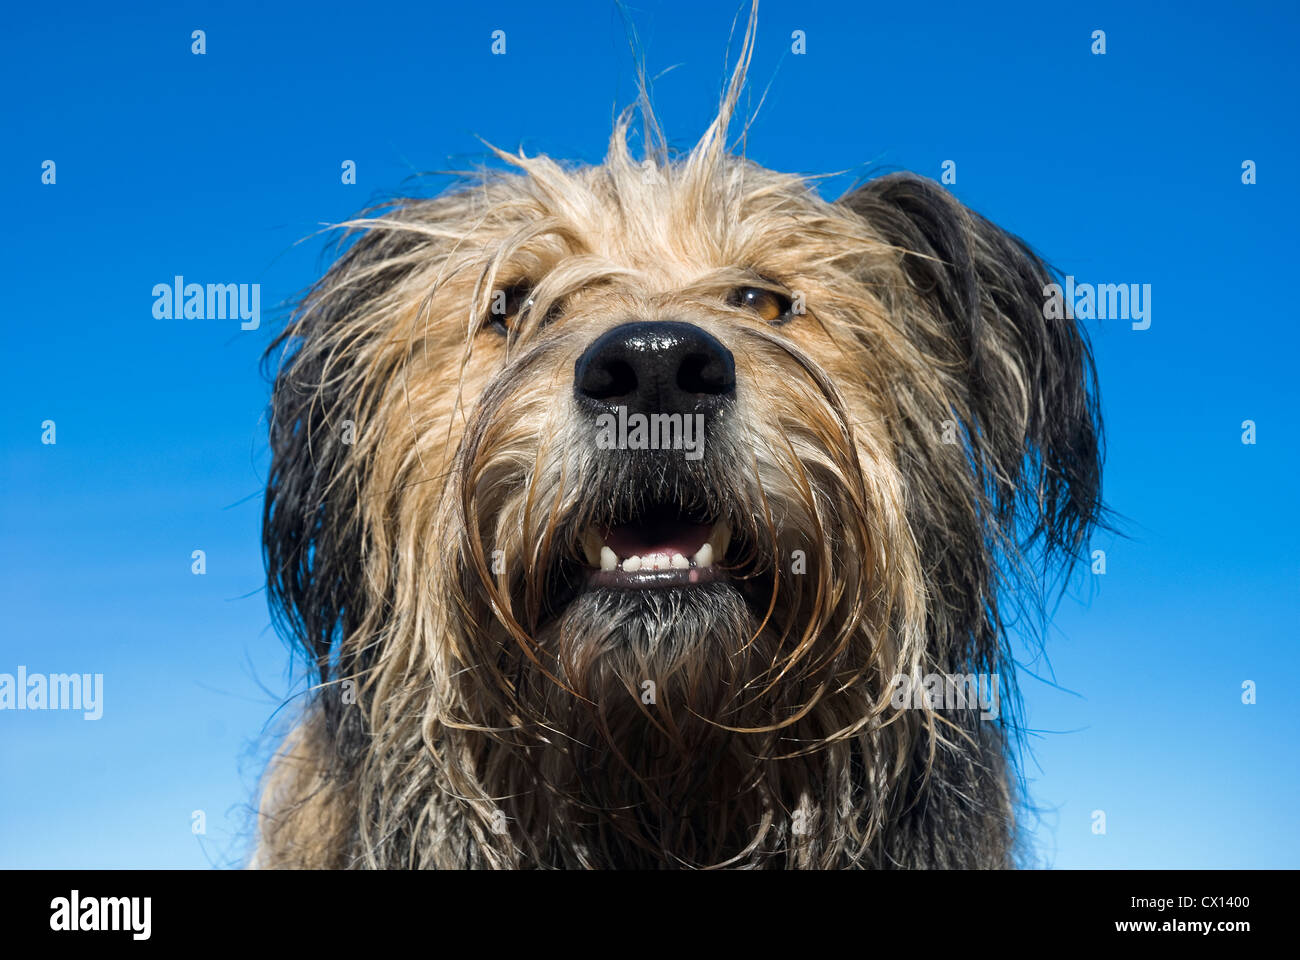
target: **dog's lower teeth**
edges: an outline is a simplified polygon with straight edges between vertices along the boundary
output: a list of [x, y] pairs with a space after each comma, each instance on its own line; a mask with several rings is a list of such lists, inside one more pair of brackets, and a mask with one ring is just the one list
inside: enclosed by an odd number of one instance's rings
[[673, 569], [688, 569], [690, 565], [690, 561], [680, 553], [674, 553], [671, 558], [670, 564]]
[[712, 566], [714, 554], [713, 548], [710, 543], [706, 542], [699, 549], [692, 559], [697, 567], [703, 568]]
[[641, 557], [633, 556], [626, 558], [623, 562], [623, 570], [630, 573], [640, 571], [642, 564]]
[[602, 546], [599, 555], [599, 566], [602, 571], [612, 571], [618, 568], [619, 563], [618, 558], [612, 549], [607, 546]]

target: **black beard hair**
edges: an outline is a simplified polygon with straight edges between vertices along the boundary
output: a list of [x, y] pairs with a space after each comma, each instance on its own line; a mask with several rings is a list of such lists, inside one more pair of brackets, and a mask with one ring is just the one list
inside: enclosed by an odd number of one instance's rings
[[561, 737], [535, 755], [538, 777], [566, 800], [562, 816], [573, 833], [545, 854], [553, 866], [577, 866], [586, 857], [597, 857], [602, 866], [714, 865], [741, 851], [749, 837], [728, 835], [738, 808], [751, 808], [753, 818], [780, 806], [782, 823], [799, 799], [794, 784], [806, 782], [809, 763], [784, 760], [781, 777], [765, 774], [775, 752], [794, 750], [776, 734], [742, 735], [726, 728], [767, 725], [781, 715], [780, 702], [791, 712], [806, 693], [798, 682], [763, 692], [776, 641], [770, 634], [752, 636], [758, 623], [735, 585], [720, 582], [687, 589], [583, 592], [571, 603], [541, 647], [554, 650], [555, 675], [567, 688], [543, 680], [538, 713], [552, 718]]

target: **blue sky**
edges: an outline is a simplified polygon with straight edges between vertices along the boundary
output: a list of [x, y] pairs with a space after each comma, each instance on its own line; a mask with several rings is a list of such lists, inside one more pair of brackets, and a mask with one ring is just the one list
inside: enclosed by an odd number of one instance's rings
[[[240, 862], [253, 786], [294, 683], [287, 648], [269, 627], [258, 542], [268, 389], [257, 360], [283, 316], [273, 309], [317, 277], [325, 262], [318, 228], [403, 189], [429, 192], [440, 181], [406, 182], [416, 172], [464, 168], [486, 159], [480, 139], [577, 160], [600, 160], [614, 114], [634, 98], [633, 63], [619, 11], [606, 0], [551, 5], [492, 2], [481, 4], [176, 4], [134, 12], [88, 4], [14, 7], [0, 45], [5, 148], [0, 154], [6, 211], [0, 498], [0, 671], [104, 673], [104, 718], [59, 712], [0, 712], [0, 867], [202, 867]], [[938, 178], [944, 160], [956, 161], [955, 194], [1083, 281], [1152, 284], [1152, 327], [1138, 332], [1121, 320], [1091, 323], [1108, 428], [1107, 498], [1129, 539], [1097, 538], [1108, 572], [1080, 577], [1057, 613], [1046, 652], [1021, 676], [1033, 751], [1025, 769], [1041, 816], [1033, 836], [1043, 861], [1058, 867], [1300, 867], [1295, 797], [1300, 794], [1297, 513], [1296, 318], [1290, 291], [1296, 243], [1297, 8], [1289, 4], [987, 5], [764, 2], [751, 80], [768, 97], [750, 133], [748, 155], [770, 168], [843, 175], [825, 184], [831, 196], [868, 171], [906, 168]], [[630, 11], [654, 74], [656, 106], [673, 142], [688, 147], [713, 115], [735, 6], [641, 0]], [[261, 283], [262, 328], [244, 332], [236, 321], [154, 319], [152, 287], [180, 274], [199, 282]], [[489, 53], [494, 29], [506, 30], [507, 55]], [[357, 184], [340, 183], [342, 161], [357, 162]], [[192, 30], [206, 30], [207, 53], [191, 54]], [[794, 29], [806, 31], [807, 54], [789, 52]], [[190, 573], [194, 549], [206, 551], [207, 574]], [[1089, 53], [1095, 29], [1106, 31], [1106, 55]], [[1241, 184], [1242, 161], [1256, 162], [1258, 183]], [[41, 184], [42, 161], [56, 161], [56, 184]], [[55, 420], [57, 444], [40, 443], [44, 420]], [[1256, 682], [1258, 703], [1242, 705], [1241, 684]], [[1257, 443], [1240, 442], [1245, 419], [1256, 421]], [[1106, 811], [1106, 834], [1093, 834], [1093, 810]], [[205, 811], [206, 835], [192, 833], [193, 811]]]

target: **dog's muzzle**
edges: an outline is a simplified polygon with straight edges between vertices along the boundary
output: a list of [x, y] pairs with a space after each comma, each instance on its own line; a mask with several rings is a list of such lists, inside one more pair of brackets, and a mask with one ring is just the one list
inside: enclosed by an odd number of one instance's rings
[[[684, 430], [702, 445], [706, 431], [719, 425], [735, 401], [736, 385], [734, 356], [719, 340], [700, 327], [686, 322], [631, 322], [612, 328], [593, 341], [575, 363], [574, 397], [579, 409], [595, 424], [603, 417], [616, 419], [621, 435], [627, 423], [640, 418], [643, 425]], [[678, 502], [643, 502], [635, 515], [607, 525], [593, 525], [583, 532], [582, 543], [591, 585], [612, 588], [681, 587], [717, 580], [731, 538], [728, 523], [685, 511]], [[652, 455], [626, 454], [659, 476], [675, 469], [673, 460], [690, 454], [680, 449], [656, 449]]]

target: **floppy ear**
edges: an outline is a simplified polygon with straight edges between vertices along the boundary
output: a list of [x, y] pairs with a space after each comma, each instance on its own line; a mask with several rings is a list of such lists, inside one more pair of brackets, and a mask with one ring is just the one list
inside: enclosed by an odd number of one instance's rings
[[965, 442], [977, 489], [982, 490], [1002, 534], [1016, 538], [1022, 551], [1038, 545], [1049, 559], [1076, 557], [1101, 513], [1102, 437], [1093, 360], [1086, 335], [1073, 320], [1044, 318], [1045, 286], [1054, 280], [1048, 267], [1021, 241], [959, 203], [935, 181], [899, 173], [870, 181], [839, 201], [865, 219], [883, 240], [898, 250], [912, 296], [924, 302], [926, 323], [912, 324], [909, 333], [927, 355], [951, 362], [962, 372], [949, 385], [951, 409], [964, 419]]
[[362, 570], [362, 532], [358, 496], [368, 464], [349, 432], [346, 421], [359, 422], [362, 405], [357, 395], [366, 383], [354, 367], [383, 326], [363, 322], [416, 265], [420, 236], [399, 230], [374, 228], [364, 231], [352, 230], [340, 237], [340, 244], [356, 240], [300, 301], [289, 324], [268, 348], [263, 363], [276, 366], [268, 419], [271, 462], [264, 504], [262, 537], [270, 607], [277, 624], [307, 651], [324, 683], [344, 664], [332, 663], [340, 639], [351, 635], [364, 616], [368, 601]]

